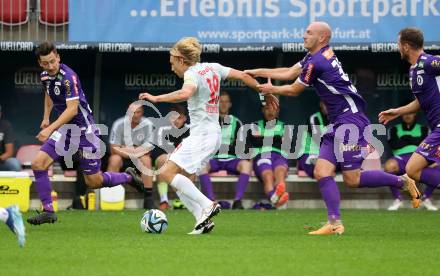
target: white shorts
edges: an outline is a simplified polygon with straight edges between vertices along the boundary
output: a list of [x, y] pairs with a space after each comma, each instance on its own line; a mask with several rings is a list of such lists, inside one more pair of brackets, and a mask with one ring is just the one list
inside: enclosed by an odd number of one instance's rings
[[203, 169], [205, 168], [209, 161], [218, 151], [220, 147], [221, 141], [221, 137], [220, 132], [215, 132], [211, 134], [199, 135], [191, 135], [183, 140], [182, 142], [175, 150], [170, 156], [169, 160], [173, 161], [175, 163], [181, 168], [190, 174], [200, 174]]

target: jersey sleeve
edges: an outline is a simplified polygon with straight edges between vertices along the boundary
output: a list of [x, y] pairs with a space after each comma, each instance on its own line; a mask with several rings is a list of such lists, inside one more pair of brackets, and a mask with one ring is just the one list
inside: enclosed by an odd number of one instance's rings
[[183, 85], [191, 85], [197, 87], [198, 87], [198, 80], [197, 75], [193, 72], [189, 70], [187, 70], [184, 74], [184, 81]]
[[62, 85], [65, 90], [65, 93], [66, 101], [74, 100], [79, 99], [79, 89], [78, 78], [75, 73], [70, 75], [65, 75], [64, 79], [63, 80]]
[[226, 79], [228, 76], [232, 68], [223, 66], [222, 65], [217, 63], [213, 63], [212, 66], [216, 72], [220, 75], [222, 80]]

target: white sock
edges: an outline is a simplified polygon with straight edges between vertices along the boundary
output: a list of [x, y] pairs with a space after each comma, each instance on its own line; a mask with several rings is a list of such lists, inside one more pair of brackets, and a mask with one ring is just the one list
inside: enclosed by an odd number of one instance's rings
[[168, 202], [169, 201], [167, 195], [168, 194], [162, 194], [164, 195], [160, 195], [160, 202]]
[[203, 209], [207, 209], [211, 207], [212, 203], [212, 201], [205, 196], [200, 190], [198, 190], [192, 181], [183, 175], [179, 174], [177, 174], [173, 179], [170, 184], [173, 187], [178, 191], [181, 191], [183, 195], [184, 195], [191, 199], [200, 205]]
[[7, 220], [9, 218], [9, 214], [7, 210], [4, 208], [0, 208], [0, 220], [4, 222], [5, 224]]
[[162, 181], [163, 182], [159, 182], [157, 185], [160, 197], [160, 202], [168, 202], [168, 185], [167, 183]]
[[195, 218], [196, 222], [201, 218], [202, 214], [202, 207], [196, 202], [192, 200], [181, 192], [180, 191], [176, 191], [176, 193], [184, 204], [187, 209], [192, 213]]

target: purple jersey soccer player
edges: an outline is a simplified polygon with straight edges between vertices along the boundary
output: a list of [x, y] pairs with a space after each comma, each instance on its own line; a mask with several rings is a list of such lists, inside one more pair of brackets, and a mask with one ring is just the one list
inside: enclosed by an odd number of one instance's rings
[[440, 186], [440, 170], [436, 167], [429, 166], [440, 162], [440, 57], [431, 55], [424, 53], [423, 48], [424, 39], [423, 34], [419, 29], [413, 28], [406, 28], [399, 31], [398, 42], [398, 46], [402, 59], [408, 61], [411, 65], [409, 72], [410, 86], [416, 99], [410, 103], [401, 107], [384, 111], [379, 114], [379, 121], [385, 124], [394, 119], [405, 114], [415, 113], [420, 109], [424, 110], [431, 130], [432, 131], [422, 142], [411, 156], [406, 166], [406, 171], [409, 176], [417, 181], [422, 182], [435, 189]]
[[[92, 112], [88, 104], [79, 79], [76, 73], [66, 65], [60, 63], [60, 57], [53, 43], [45, 42], [36, 49], [36, 54], [39, 64], [42, 68], [41, 79], [45, 95], [44, 114], [40, 132], [37, 136], [38, 140], [44, 143], [32, 163], [36, 188], [43, 205], [43, 212], [26, 220], [33, 225], [56, 222], [57, 218], [52, 205], [50, 181], [48, 175], [48, 168], [57, 160], [63, 157], [63, 153], [66, 148], [76, 148], [79, 155], [79, 165], [84, 173], [86, 184], [92, 188], [111, 187], [129, 182], [135, 185], [142, 185], [142, 181], [135, 173], [133, 168], [129, 168], [126, 173], [100, 172], [101, 161], [99, 157], [99, 138], [95, 127]], [[50, 124], [49, 117], [52, 109], [56, 112], [57, 119]], [[70, 131], [65, 131], [68, 123]]]
[[[327, 107], [329, 120], [333, 127], [326, 132], [322, 139], [319, 155], [314, 172], [315, 177], [318, 181], [321, 193], [326, 204], [328, 212], [328, 223], [318, 230], [308, 233], [314, 235], [341, 234], [345, 231], [341, 221], [339, 208], [340, 202], [339, 191], [333, 176], [336, 167], [339, 163], [342, 171], [344, 182], [349, 187], [367, 187], [390, 186], [408, 189], [418, 207], [420, 194], [417, 189], [413, 180], [405, 176], [400, 177], [377, 170], [365, 171], [361, 172], [360, 168], [369, 146], [363, 134], [370, 123], [364, 112], [365, 102], [342, 69], [341, 65], [329, 45], [331, 34], [331, 30], [328, 24], [324, 22], [314, 22], [309, 25], [304, 35], [304, 47], [309, 51], [302, 61], [289, 68], [267, 69], [258, 69], [245, 71], [254, 76], [267, 77], [269, 80], [267, 84], [260, 85], [260, 90], [264, 93], [269, 93], [287, 96], [297, 96], [309, 86], [313, 86], [317, 94]], [[293, 84], [281, 86], [274, 86], [270, 83], [270, 78], [285, 80], [296, 80]]]

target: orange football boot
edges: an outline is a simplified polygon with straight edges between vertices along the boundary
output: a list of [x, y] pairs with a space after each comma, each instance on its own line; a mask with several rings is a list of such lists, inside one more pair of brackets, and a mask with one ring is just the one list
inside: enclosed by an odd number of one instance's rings
[[334, 234], [339, 235], [343, 234], [345, 229], [342, 223], [337, 223], [333, 224], [329, 223], [327, 223], [319, 229], [308, 233], [310, 235], [329, 235]]
[[407, 174], [401, 176], [404, 182], [404, 185], [403, 190], [407, 191], [410, 195], [412, 199], [412, 204], [413, 208], [417, 208], [420, 206], [421, 202], [421, 194], [418, 189], [414, 180], [410, 178]]

